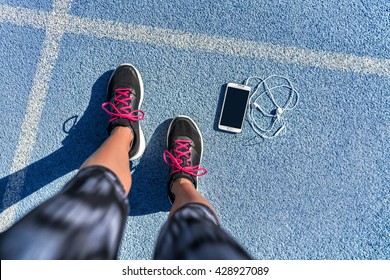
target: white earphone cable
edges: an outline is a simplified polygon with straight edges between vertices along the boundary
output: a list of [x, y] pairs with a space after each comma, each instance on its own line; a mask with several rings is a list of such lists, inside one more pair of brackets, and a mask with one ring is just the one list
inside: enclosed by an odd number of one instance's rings
[[[287, 119], [285, 116], [285, 112], [295, 109], [299, 101], [299, 93], [294, 88], [290, 80], [284, 76], [273, 75], [264, 79], [254, 76], [255, 77], [250, 77], [245, 81], [245, 85], [249, 85], [250, 82], [257, 82], [252, 88], [252, 92], [249, 98], [249, 107], [247, 111], [247, 119], [251, 125], [252, 129], [262, 138], [270, 140], [282, 135], [286, 132], [287, 126]], [[289, 91], [289, 95], [284, 105], [279, 105], [275, 99], [275, 95], [278, 89], [286, 89]], [[259, 104], [259, 99], [265, 95], [268, 97], [274, 106], [274, 110], [268, 111]], [[268, 127], [261, 126], [255, 118], [260, 118], [254, 116], [256, 109], [260, 112], [263, 118], [269, 119], [270, 123]], [[280, 79], [286, 83], [270, 87], [267, 82], [273, 79], [273, 80]]]

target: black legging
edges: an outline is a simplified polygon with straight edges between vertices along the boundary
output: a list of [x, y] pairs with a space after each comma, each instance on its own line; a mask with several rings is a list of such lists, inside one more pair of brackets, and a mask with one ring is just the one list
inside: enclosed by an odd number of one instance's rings
[[[68, 182], [62, 191], [33, 210], [14, 225], [0, 235], [0, 259], [116, 259], [128, 212], [128, 201], [122, 186], [115, 174], [106, 168], [98, 166], [93, 166], [81, 170], [72, 180]], [[188, 204], [176, 212], [164, 225], [158, 239], [154, 256], [157, 259], [250, 259], [249, 255], [226, 233], [219, 227], [218, 220], [208, 207], [200, 204]]]

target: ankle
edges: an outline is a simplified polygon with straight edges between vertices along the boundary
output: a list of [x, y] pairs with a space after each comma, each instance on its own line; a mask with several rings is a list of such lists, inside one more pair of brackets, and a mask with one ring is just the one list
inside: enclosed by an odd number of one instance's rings
[[131, 145], [132, 140], [133, 142], [134, 136], [132, 129], [129, 127], [122, 126], [118, 126], [112, 129], [110, 136], [112, 136], [119, 137], [126, 140], [129, 144], [129, 150]]
[[193, 183], [188, 179], [184, 178], [179, 178], [174, 181], [171, 189], [172, 193], [176, 196], [181, 193], [184, 192], [191, 192], [195, 191], [196, 193], [196, 190]]
[[133, 132], [131, 128], [132, 127], [127, 126], [123, 126], [117, 125], [119, 126], [114, 127], [111, 132], [111, 134], [116, 133], [128, 133], [133, 134]]

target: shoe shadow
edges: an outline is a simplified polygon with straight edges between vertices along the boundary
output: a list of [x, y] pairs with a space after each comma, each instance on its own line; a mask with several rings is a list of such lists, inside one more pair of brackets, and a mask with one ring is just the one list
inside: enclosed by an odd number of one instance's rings
[[[107, 129], [108, 117], [101, 108], [101, 104], [106, 101], [106, 89], [113, 70], [106, 72], [97, 79], [92, 88], [90, 101], [80, 120], [78, 116], [71, 116], [59, 127], [67, 136], [62, 142], [62, 147], [51, 154], [14, 173], [0, 179], [0, 212], [68, 173], [78, 169], [85, 160], [102, 144], [107, 137]], [[171, 120], [167, 120], [156, 129], [138, 165], [133, 168], [133, 184], [129, 199], [131, 207], [130, 215], [137, 216], [163, 211], [169, 211], [170, 205], [167, 197], [166, 184], [167, 175], [170, 171], [161, 158], [166, 144], [166, 133]]]
[[171, 206], [168, 199], [167, 188], [167, 184], [169, 169], [162, 159], [163, 152], [166, 148], [166, 134], [171, 120], [168, 119], [158, 126], [154, 132], [138, 164], [132, 170], [132, 187], [129, 196], [130, 212], [130, 216], [139, 216], [162, 211], [166, 212], [170, 210]]
[[97, 79], [92, 88], [90, 101], [82, 117], [78, 120], [79, 116], [71, 116], [59, 127], [67, 136], [62, 142], [62, 147], [56, 151], [49, 155], [14, 173], [0, 179], [0, 212], [35, 192], [46, 185], [74, 170], [78, 169], [83, 162], [99, 147], [107, 137], [106, 125], [108, 118], [100, 107], [105, 100], [107, 84], [113, 71], [107, 71]]

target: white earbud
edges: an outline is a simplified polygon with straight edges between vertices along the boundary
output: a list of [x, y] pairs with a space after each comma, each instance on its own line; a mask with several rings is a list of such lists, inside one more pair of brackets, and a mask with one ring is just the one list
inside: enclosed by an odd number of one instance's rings
[[276, 117], [281, 117], [282, 113], [283, 115], [284, 110], [282, 108], [278, 107], [276, 110]]

